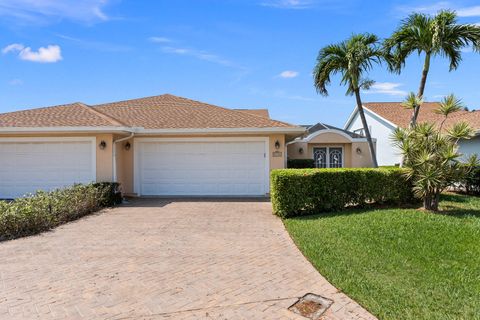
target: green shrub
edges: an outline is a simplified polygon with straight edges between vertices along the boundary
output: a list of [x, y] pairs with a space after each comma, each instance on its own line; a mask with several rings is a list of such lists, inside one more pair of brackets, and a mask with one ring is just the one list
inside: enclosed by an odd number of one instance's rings
[[384, 169], [395, 169], [399, 168], [399, 165], [386, 165], [384, 166], [379, 166], [379, 168]]
[[315, 164], [314, 159], [288, 159], [287, 162], [287, 167], [290, 168], [296, 168], [300, 169], [307, 168], [315, 168]]
[[273, 170], [271, 174], [271, 197], [274, 213], [282, 217], [289, 217], [317, 213], [327, 211], [339, 211], [350, 205], [357, 205], [361, 206], [372, 203], [387, 203], [404, 204], [414, 201], [411, 185], [404, 177], [402, 169], [283, 169]]
[[463, 189], [467, 194], [474, 195], [480, 195], [480, 167], [477, 167], [472, 169], [461, 183], [461, 185]]
[[33, 195], [11, 201], [0, 201], [0, 240], [10, 239], [38, 233], [52, 228], [63, 223], [74, 220], [98, 210], [101, 208], [115, 204], [115, 195], [119, 184], [103, 183], [102, 184], [76, 185], [64, 189], [60, 189], [50, 192], [44, 192], [40, 191]]
[[122, 195], [119, 189], [120, 185], [119, 183], [115, 182], [100, 182], [96, 183], [92, 183], [95, 188], [100, 188], [104, 189], [105, 196], [103, 201], [100, 205], [103, 207], [107, 207], [116, 205], [121, 203], [122, 201]]

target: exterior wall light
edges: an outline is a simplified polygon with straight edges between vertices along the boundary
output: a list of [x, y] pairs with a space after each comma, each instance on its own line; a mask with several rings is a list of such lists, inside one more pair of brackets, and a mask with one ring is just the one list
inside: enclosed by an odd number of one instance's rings
[[304, 150], [301, 146], [298, 150], [299, 155], [300, 154], [303, 154]]
[[131, 146], [130, 142], [126, 142], [124, 146], [124, 148], [126, 151], [130, 150]]
[[103, 139], [99, 144], [99, 148], [102, 150], [104, 150], [106, 148], [107, 144]]
[[276, 139], [274, 146], [276, 147], [274, 148], [278, 150], [280, 147], [280, 142], [277, 140]]
[[357, 154], [361, 154], [362, 152], [361, 148], [357, 147], [359, 148], [356, 148], [356, 152]]

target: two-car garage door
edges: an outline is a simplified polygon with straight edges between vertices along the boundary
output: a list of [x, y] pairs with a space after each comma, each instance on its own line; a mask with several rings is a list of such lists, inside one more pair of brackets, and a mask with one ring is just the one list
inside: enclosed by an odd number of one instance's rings
[[172, 196], [185, 195], [229, 195], [242, 196], [265, 195], [268, 191], [268, 144], [266, 138], [236, 139], [166, 139], [144, 139], [135, 139], [135, 146], [136, 150], [135, 185], [136, 192], [141, 195], [157, 195]]
[[[258, 137], [249, 138], [219, 138], [173, 139], [138, 138], [134, 140], [134, 191], [139, 195], [182, 196], [260, 196], [268, 193], [269, 185], [268, 138]], [[88, 183], [96, 180], [96, 147], [95, 138], [30, 138], [0, 139], [0, 199], [20, 197], [38, 190], [50, 190], [67, 186], [76, 183]]]
[[32, 193], [38, 190], [50, 190], [67, 186], [76, 183], [88, 183], [96, 180], [96, 167], [94, 138], [45, 138], [41, 139], [27, 138], [19, 138], [17, 139], [6, 139], [0, 140], [0, 199], [6, 199], [20, 197], [28, 193]]

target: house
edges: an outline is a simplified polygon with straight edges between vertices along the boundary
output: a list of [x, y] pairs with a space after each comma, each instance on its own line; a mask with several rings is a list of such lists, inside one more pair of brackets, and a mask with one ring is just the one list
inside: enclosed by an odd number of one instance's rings
[[41, 189], [48, 190], [77, 183], [87, 183], [93, 181], [119, 181], [126, 195], [149, 196], [218, 195], [251, 196], [264, 195], [269, 192], [269, 170], [285, 167], [285, 144], [304, 132], [305, 128], [270, 119], [267, 110], [233, 110], [167, 94], [157, 96], [90, 106], [82, 103], [76, 103], [0, 114], [0, 198], [14, 198]]
[[369, 149], [368, 143], [366, 138], [359, 134], [321, 123], [318, 123], [314, 125], [306, 126], [306, 131], [304, 135], [292, 141], [287, 143], [287, 155], [288, 159], [314, 159], [315, 166], [319, 168], [363, 167], [372, 167], [373, 164]]
[[[398, 151], [392, 145], [391, 136], [396, 127], [407, 128], [411, 119], [412, 111], [403, 107], [401, 102], [373, 102], [363, 104], [367, 121], [371, 135], [377, 140], [377, 158], [379, 165], [392, 165], [401, 163], [401, 156]], [[459, 151], [466, 157], [473, 154], [480, 154], [480, 111], [471, 111], [463, 110], [453, 114], [447, 118], [444, 124], [445, 129], [459, 121], [465, 121], [475, 130], [476, 134], [472, 139], [459, 141]], [[424, 102], [421, 106], [417, 122], [429, 122], [439, 124], [443, 121], [444, 117], [435, 112], [439, 107], [439, 102]], [[356, 107], [345, 124], [343, 129], [363, 134], [363, 127]]]

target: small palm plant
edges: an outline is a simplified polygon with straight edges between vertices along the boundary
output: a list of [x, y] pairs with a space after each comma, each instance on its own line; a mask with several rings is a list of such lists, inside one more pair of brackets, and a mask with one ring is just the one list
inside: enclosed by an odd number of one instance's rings
[[445, 121], [452, 113], [456, 112], [462, 108], [461, 101], [451, 94], [443, 99], [437, 112], [445, 117], [443, 122], [438, 126], [432, 123], [421, 123], [407, 129], [398, 128], [393, 134], [392, 139], [395, 145], [400, 151], [404, 159], [405, 174], [412, 182], [415, 195], [423, 200], [424, 208], [428, 210], [438, 211], [440, 195], [444, 190], [458, 182], [474, 167], [479, 164], [477, 158], [473, 156], [465, 163], [460, 162], [461, 155], [458, 151], [458, 140], [463, 139], [470, 139], [473, 135], [473, 129], [463, 122], [458, 122], [448, 128], [443, 128]]
[[[431, 59], [436, 56], [442, 56], [448, 58], [450, 63], [449, 67], [450, 71], [457, 69], [462, 59], [462, 49], [472, 46], [474, 50], [480, 51], [480, 26], [472, 24], [461, 24], [457, 23], [457, 16], [454, 11], [442, 10], [434, 16], [418, 13], [414, 13], [403, 20], [400, 26], [392, 35], [392, 36], [384, 41], [385, 56], [388, 62], [390, 71], [400, 73], [405, 64], [407, 58], [413, 53], [424, 54], [424, 63], [419, 87], [417, 95], [418, 99], [422, 99], [424, 95], [424, 91], [430, 67]], [[421, 104], [414, 105], [410, 125], [414, 126], [417, 120]]]
[[362, 122], [363, 130], [367, 139], [374, 167], [378, 167], [374, 144], [366, 120], [360, 93], [360, 89], [368, 90], [374, 82], [365, 78], [365, 74], [372, 69], [374, 64], [380, 63], [383, 57], [383, 52], [379, 46], [378, 39], [376, 35], [366, 33], [352, 35], [350, 38], [340, 43], [329, 45], [321, 49], [318, 55], [316, 65], [313, 72], [314, 78], [314, 86], [320, 94], [327, 96], [328, 94], [326, 87], [331, 81], [331, 76], [340, 73], [342, 77], [340, 83], [347, 86], [346, 95], [355, 95], [357, 108]]

